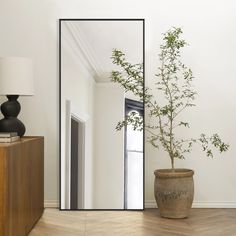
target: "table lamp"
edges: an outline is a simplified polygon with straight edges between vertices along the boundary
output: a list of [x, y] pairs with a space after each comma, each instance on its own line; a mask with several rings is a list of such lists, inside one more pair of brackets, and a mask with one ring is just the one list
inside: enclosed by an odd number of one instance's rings
[[9, 101], [4, 102], [1, 106], [1, 110], [4, 118], [0, 120], [0, 132], [17, 132], [18, 136], [22, 137], [25, 132], [25, 126], [17, 117], [20, 112], [21, 108], [20, 104], [17, 100], [19, 96], [33, 96], [33, 67], [32, 62], [29, 58], [17, 57], [0, 57], [0, 95], [6, 95]]

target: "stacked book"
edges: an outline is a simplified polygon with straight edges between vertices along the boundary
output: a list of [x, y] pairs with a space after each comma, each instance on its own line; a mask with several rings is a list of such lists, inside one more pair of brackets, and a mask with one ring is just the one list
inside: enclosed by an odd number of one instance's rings
[[17, 141], [21, 140], [20, 139], [20, 138], [17, 133], [18, 132], [0, 132], [0, 143], [9, 143]]

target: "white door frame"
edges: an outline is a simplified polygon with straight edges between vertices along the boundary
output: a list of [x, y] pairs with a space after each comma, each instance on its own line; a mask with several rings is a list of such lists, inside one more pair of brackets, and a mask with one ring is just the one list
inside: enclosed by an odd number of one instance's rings
[[66, 139], [65, 152], [66, 150], [65, 163], [65, 209], [70, 209], [71, 207], [70, 199], [71, 199], [70, 192], [71, 194], [71, 118], [81, 123], [82, 123], [82, 128], [79, 132], [79, 136], [81, 139], [80, 147], [82, 148], [81, 153], [81, 162], [79, 163], [79, 167], [81, 171], [81, 175], [79, 181], [79, 188], [81, 192], [81, 201], [79, 205], [81, 206], [79, 206], [82, 210], [84, 207], [84, 203], [85, 195], [84, 197], [85, 189], [85, 159], [87, 151], [86, 150], [86, 146], [87, 126], [87, 122], [89, 118], [90, 117], [86, 114], [81, 112], [73, 106], [73, 104], [70, 100], [66, 100], [66, 132], [65, 130]]

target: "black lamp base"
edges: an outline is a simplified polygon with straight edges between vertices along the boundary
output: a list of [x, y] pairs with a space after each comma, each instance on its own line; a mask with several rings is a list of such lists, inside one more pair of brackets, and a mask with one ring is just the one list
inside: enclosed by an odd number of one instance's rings
[[20, 112], [21, 108], [20, 104], [17, 100], [19, 96], [20, 95], [7, 95], [8, 101], [4, 102], [1, 106], [1, 110], [4, 116], [4, 118], [0, 120], [0, 132], [17, 132], [17, 134], [21, 137], [24, 135], [25, 131], [25, 127], [24, 125], [17, 117]]

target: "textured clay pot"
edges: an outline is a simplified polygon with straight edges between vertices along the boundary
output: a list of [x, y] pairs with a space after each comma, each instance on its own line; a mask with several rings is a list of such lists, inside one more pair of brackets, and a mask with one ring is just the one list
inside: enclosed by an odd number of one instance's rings
[[187, 218], [192, 205], [194, 193], [194, 188], [193, 177], [194, 171], [189, 169], [159, 169], [154, 172], [155, 176], [155, 180], [154, 187], [155, 197], [161, 216], [167, 218]]

